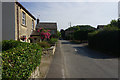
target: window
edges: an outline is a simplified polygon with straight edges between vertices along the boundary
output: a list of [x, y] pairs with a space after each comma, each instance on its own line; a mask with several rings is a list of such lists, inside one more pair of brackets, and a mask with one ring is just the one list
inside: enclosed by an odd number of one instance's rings
[[34, 31], [34, 20], [32, 20], [32, 28]]
[[26, 36], [22, 36], [19, 38], [23, 41], [21, 42], [26, 42], [26, 38], [27, 40]]
[[25, 25], [26, 25], [26, 16], [24, 12], [22, 12], [22, 24]]

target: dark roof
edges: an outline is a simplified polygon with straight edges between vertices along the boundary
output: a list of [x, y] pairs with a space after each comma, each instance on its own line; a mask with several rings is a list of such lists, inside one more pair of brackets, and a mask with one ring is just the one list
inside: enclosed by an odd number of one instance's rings
[[35, 20], [37, 19], [26, 9], [24, 8], [26, 7], [24, 7], [18, 2], [15, 3], [18, 4], [22, 9], [26, 11], [26, 13], [27, 13]]
[[107, 26], [105, 25], [99, 25], [98, 24], [97, 29], [104, 28], [104, 26]]
[[37, 24], [36, 28], [38, 29], [38, 28], [51, 29], [57, 29], [57, 23], [47, 22], [39, 22], [41, 23]]

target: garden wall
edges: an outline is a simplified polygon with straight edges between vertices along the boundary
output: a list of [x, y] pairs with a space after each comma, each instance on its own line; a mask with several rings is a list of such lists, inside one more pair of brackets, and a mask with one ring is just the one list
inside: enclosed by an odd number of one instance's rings
[[[46, 70], [44, 70], [44, 72], [41, 71], [42, 66], [44, 65], [45, 63], [40, 64], [39, 66], [37, 66], [37, 68], [35, 69], [35, 71], [32, 72], [31, 76], [29, 77], [29, 80], [34, 78], [41, 78], [41, 74], [44, 74], [44, 76], [42, 76], [42, 78], [45, 78], [46, 75], [49, 67], [51, 65], [49, 64], [50, 62], [45, 65], [48, 65]], [[52, 48], [44, 49], [42, 50], [42, 56], [44, 57], [45, 56], [47, 55], [48, 56], [49, 55], [50, 56], [50, 55], [54, 55], [55, 52], [55, 49], [56, 49], [56, 44], [50, 48]], [[42, 60], [41, 60], [42, 61]], [[45, 69], [45, 68], [44, 69]]]

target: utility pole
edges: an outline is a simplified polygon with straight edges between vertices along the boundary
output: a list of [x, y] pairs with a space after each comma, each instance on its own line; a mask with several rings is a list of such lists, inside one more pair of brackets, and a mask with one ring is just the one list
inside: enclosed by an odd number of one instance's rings
[[[70, 38], [72, 41], [72, 31], [70, 30], [69, 29], [70, 33]], [[69, 22], [69, 25], [71, 29], [71, 22]]]
[[70, 22], [68, 24], [71, 28], [71, 22]]

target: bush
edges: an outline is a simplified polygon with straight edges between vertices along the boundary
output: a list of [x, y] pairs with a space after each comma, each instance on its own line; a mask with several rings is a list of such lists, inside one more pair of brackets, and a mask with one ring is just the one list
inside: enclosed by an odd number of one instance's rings
[[[39, 46], [39, 45], [31, 43], [26, 43], [11, 40], [9, 41], [2, 41], [5, 43], [1, 44], [5, 47], [3, 48], [8, 50], [2, 52], [2, 61], [3, 67], [2, 78], [5, 79], [11, 79], [15, 80], [13, 79], [21, 80], [28, 79], [31, 74], [40, 63], [41, 57], [41, 53], [42, 49]], [[11, 46], [13, 47], [9, 49], [4, 46], [7, 46], [7, 43], [10, 47]], [[9, 44], [13, 44], [14, 45], [9, 45]]]
[[47, 42], [43, 41], [44, 42], [38, 42], [38, 45], [42, 47], [43, 48], [49, 48], [50, 46], [51, 45]]
[[2, 50], [2, 42], [0, 42], [0, 53]]
[[2, 42], [2, 50], [5, 51], [9, 49], [15, 48], [17, 46], [21, 43], [23, 42], [11, 40], [5, 40], [3, 41]]
[[80, 40], [82, 42], [84, 39], [85, 41], [88, 40], [88, 32], [92, 32], [94, 30], [77, 30], [79, 31], [75, 31], [74, 34], [74, 39], [76, 40]]
[[88, 38], [88, 32], [87, 31], [83, 31], [79, 30], [79, 31], [74, 32], [74, 39], [77, 40], [81, 40], [81, 41], [89, 39]]
[[51, 38], [49, 42], [47, 43], [54, 44], [56, 43], [58, 39], [56, 38]]
[[111, 52], [117, 55], [119, 55], [120, 51], [119, 49], [120, 47], [119, 43], [120, 39], [119, 41], [120, 34], [120, 30], [118, 28], [112, 27], [114, 28], [110, 27], [112, 28], [105, 28], [104, 30], [98, 31], [91, 33], [89, 33], [88, 41], [89, 47], [103, 51], [107, 52]]

